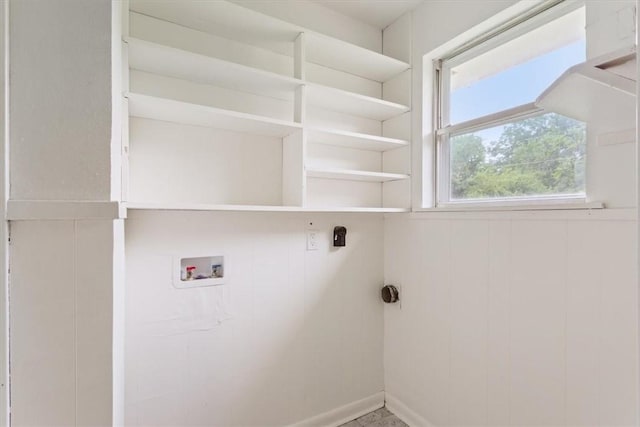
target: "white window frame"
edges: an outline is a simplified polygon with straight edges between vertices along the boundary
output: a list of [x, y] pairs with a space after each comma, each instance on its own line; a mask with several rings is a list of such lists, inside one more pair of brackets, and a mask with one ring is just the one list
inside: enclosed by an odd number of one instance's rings
[[494, 113], [451, 125], [449, 115], [450, 111], [449, 80], [451, 68], [489, 51], [507, 42], [578, 9], [585, 6], [584, 1], [560, 0], [549, 0], [513, 19], [469, 41], [461, 46], [433, 61], [434, 90], [433, 129], [435, 153], [435, 200], [437, 208], [464, 207], [541, 205], [542, 204], [583, 204], [586, 200], [586, 193], [572, 194], [499, 198], [450, 200], [450, 139], [455, 135], [477, 131], [544, 114], [544, 110], [536, 106], [534, 102], [528, 103]]

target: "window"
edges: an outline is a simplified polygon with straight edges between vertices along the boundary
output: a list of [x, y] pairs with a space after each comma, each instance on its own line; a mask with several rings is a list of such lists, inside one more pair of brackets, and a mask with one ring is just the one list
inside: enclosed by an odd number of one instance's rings
[[438, 205], [461, 203], [551, 199], [585, 198], [586, 124], [557, 114], [543, 111], [533, 102], [551, 83], [570, 67], [585, 60], [585, 18], [584, 7], [577, 8], [574, 2], [554, 2], [558, 4], [533, 11], [517, 22], [513, 22], [437, 61], [435, 73], [437, 81], [435, 126], [438, 150]]

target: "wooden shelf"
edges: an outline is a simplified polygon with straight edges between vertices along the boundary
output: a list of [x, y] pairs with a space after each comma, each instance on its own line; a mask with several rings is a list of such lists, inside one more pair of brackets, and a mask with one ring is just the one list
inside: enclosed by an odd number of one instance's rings
[[130, 68], [137, 70], [204, 84], [209, 84], [290, 101], [294, 99], [295, 89], [303, 85], [307, 85], [308, 103], [317, 107], [378, 120], [385, 120], [410, 110], [407, 106], [330, 87], [306, 82], [302, 80], [187, 51], [166, 46], [135, 38], [127, 38]]
[[206, 106], [188, 103], [134, 93], [130, 93], [126, 96], [129, 100], [129, 110], [130, 116], [176, 123], [180, 124], [211, 127], [239, 132], [282, 138], [302, 129], [301, 124], [280, 120]]
[[189, 203], [159, 203], [137, 202], [125, 202], [126, 208], [132, 210], [162, 210], [195, 211], [238, 211], [261, 212], [343, 212], [347, 213], [351, 212], [356, 213], [394, 213], [409, 212], [411, 209], [403, 208], [363, 208], [355, 207], [317, 208], [307, 207], [285, 206], [247, 205], [224, 205]]
[[327, 179], [372, 182], [387, 182], [408, 179], [409, 175], [401, 174], [353, 170], [308, 168], [306, 170], [307, 177], [314, 178]]
[[307, 94], [308, 104], [321, 108], [342, 113], [383, 121], [407, 112], [411, 109], [407, 106], [330, 87], [309, 83], [307, 86]]
[[132, 0], [130, 9], [135, 12], [155, 17], [187, 27], [266, 48], [276, 52], [293, 56], [293, 42], [301, 32], [307, 36], [307, 61], [376, 81], [383, 82], [410, 68], [409, 64], [374, 51], [328, 36], [314, 32], [305, 28], [226, 1], [178, 2], [157, 2]]
[[314, 143], [339, 146], [349, 148], [382, 152], [408, 146], [410, 142], [403, 140], [365, 134], [338, 130], [313, 128], [307, 131], [308, 142]]
[[173, 77], [194, 82], [215, 85], [285, 100], [294, 100], [294, 90], [303, 84], [301, 80], [203, 55], [154, 43], [136, 38], [128, 38], [124, 41], [128, 44], [130, 68], [137, 70]]
[[380, 82], [384, 82], [410, 68], [409, 64], [391, 57], [336, 39], [316, 33], [308, 33], [307, 38], [307, 60], [311, 62]]
[[635, 49], [629, 49], [600, 57], [572, 67], [564, 73], [546, 90], [538, 97], [535, 104], [543, 109], [582, 121], [592, 126], [600, 132], [629, 129], [635, 127], [636, 117], [636, 82], [609, 69], [635, 60]]
[[258, 46], [291, 56], [293, 55], [293, 48], [292, 43], [303, 29], [297, 26], [227, 1], [187, 1], [183, 2], [136, 0], [130, 0], [130, 11], [174, 23], [185, 27], [245, 43]]

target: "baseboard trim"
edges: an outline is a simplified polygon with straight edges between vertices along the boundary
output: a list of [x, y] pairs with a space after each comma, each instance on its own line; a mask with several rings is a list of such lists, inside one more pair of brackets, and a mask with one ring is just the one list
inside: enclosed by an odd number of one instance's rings
[[430, 427], [434, 425], [432, 424], [411, 409], [398, 399], [388, 393], [385, 393], [385, 402], [387, 409], [411, 427]]
[[369, 397], [348, 404], [318, 415], [290, 425], [289, 427], [312, 427], [310, 426], [336, 427], [384, 406], [385, 402], [385, 395], [383, 391]]

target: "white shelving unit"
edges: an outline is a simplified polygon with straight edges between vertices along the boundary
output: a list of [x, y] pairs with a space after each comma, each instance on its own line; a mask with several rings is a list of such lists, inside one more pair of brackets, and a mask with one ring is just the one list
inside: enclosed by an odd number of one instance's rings
[[380, 121], [384, 121], [409, 111], [410, 110], [408, 106], [395, 103], [334, 88], [313, 84], [307, 84], [307, 98], [309, 104], [323, 109], [330, 110], [351, 115], [358, 116]]
[[128, 209], [299, 211], [378, 212], [401, 212], [409, 210], [410, 168], [410, 93], [398, 93], [399, 88], [410, 88], [410, 63], [264, 15], [231, 2], [166, 2], [130, 0], [130, 27], [124, 31], [123, 42], [128, 61], [126, 101], [130, 123], [127, 165], [130, 172], [125, 190]]
[[409, 68], [409, 64], [394, 58], [361, 48], [352, 44], [316, 33], [309, 33], [307, 40], [307, 61], [314, 63], [324, 65], [330, 68], [343, 71], [350, 74], [361, 76], [370, 80], [385, 82]]
[[375, 172], [356, 170], [324, 169], [318, 168], [307, 168], [307, 177], [340, 180], [374, 182], [387, 182], [408, 179], [409, 175], [378, 172]]
[[134, 38], [129, 36], [125, 41], [128, 47], [130, 68], [151, 73], [164, 75], [194, 82], [226, 87], [285, 100], [292, 100], [294, 90], [304, 84], [301, 80], [254, 68], [208, 56]]
[[408, 63], [352, 44], [338, 39], [314, 32], [306, 28], [270, 17], [263, 14], [227, 1], [214, 1], [204, 7], [192, 7], [184, 2], [159, 2], [155, 0], [130, 0], [130, 9], [138, 13], [150, 16], [196, 30], [213, 34], [250, 45], [259, 46], [293, 57], [294, 48], [292, 44], [302, 32], [307, 35], [306, 46], [307, 61], [379, 82], [387, 81], [411, 67]]
[[302, 129], [299, 123], [285, 121], [206, 106], [155, 97], [141, 94], [129, 93], [127, 97], [129, 102], [129, 113], [131, 117], [136, 117], [187, 125], [209, 127], [244, 133], [269, 136], [282, 138]]
[[314, 143], [332, 145], [355, 149], [377, 151], [381, 152], [409, 146], [409, 141], [404, 140], [364, 134], [360, 133], [328, 129], [319, 129], [309, 128], [307, 131], [307, 137], [309, 142]]

